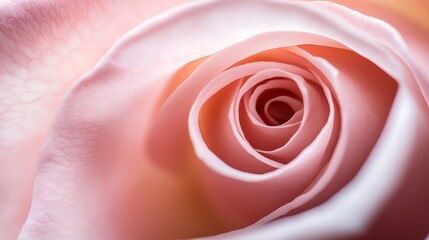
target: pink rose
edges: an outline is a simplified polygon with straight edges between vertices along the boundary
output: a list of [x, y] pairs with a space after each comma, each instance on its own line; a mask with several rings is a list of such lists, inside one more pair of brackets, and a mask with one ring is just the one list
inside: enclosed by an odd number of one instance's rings
[[[160, 239], [205, 237], [216, 239], [330, 239], [334, 238], [421, 239], [429, 233], [429, 194], [426, 184], [429, 180], [429, 152], [426, 148], [429, 141], [429, 78], [423, 73], [429, 62], [428, 27], [423, 21], [396, 10], [394, 2], [386, 7], [369, 2], [337, 1], [341, 4], [315, 1], [238, 0], [224, 1], [198, 1], [168, 11], [152, 19], [147, 18], [178, 3], [167, 2], [150, 6], [138, 0], [123, 3], [86, 1], [63, 3], [46, 2], [8, 3], [0, 8], [1, 111], [0, 148], [2, 153], [0, 183], [0, 233], [4, 239], [76, 239]], [[97, 65], [78, 80], [72, 82], [98, 61]], [[99, 59], [115, 40], [122, 35], [103, 58]], [[144, 22], [129, 32], [124, 32], [140, 22]], [[370, 17], [345, 6], [382, 19]]]

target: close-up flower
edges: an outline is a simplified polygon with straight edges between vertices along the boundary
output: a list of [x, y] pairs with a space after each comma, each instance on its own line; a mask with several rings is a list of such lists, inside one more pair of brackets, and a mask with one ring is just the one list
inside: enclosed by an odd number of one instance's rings
[[329, 1], [269, 0], [159, 1], [137, 0], [20, 0], [0, 2], [0, 239], [90, 239], [269, 239], [424, 239], [429, 236], [429, 104], [429, 35], [428, 2], [423, 0], [343, 0]]

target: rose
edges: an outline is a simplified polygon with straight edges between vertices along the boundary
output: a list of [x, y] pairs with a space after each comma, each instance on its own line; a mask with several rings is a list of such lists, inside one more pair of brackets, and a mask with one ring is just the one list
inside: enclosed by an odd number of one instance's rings
[[[75, 119], [73, 110], [71, 110], [71, 113], [68, 113], [68, 110], [62, 110], [63, 114], [64, 112], [69, 116], [67, 117], [62, 118], [68, 120], [65, 122], [69, 122], [70, 120], [70, 119], [67, 118], [71, 118], [71, 122], [72, 121], [77, 121], [81, 123], [82, 120], [86, 120], [83, 123], [87, 124], [88, 123], [88, 119], [82, 119], [72, 120]], [[59, 153], [53, 152], [47, 146], [48, 150], [49, 151], [43, 151], [46, 153], [45, 157], [49, 157], [50, 158], [52, 156], [46, 156], [53, 153], [55, 160], [55, 154], [57, 159]], [[95, 126], [91, 124], [91, 132], [88, 132], [94, 134], [95, 134], [99, 133], [95, 124]], [[33, 212], [37, 212], [38, 208], [37, 199], [37, 184], [36, 186], [36, 200], [34, 205], [32, 206], [35, 206]], [[75, 95], [76, 96], [70, 97], [67, 99], [72, 99], [77, 96], [76, 95], [76, 92], [82, 91], [86, 91], [85, 90], [79, 90], [79, 88], [80, 87], [76, 87], [74, 91], [71, 93], [74, 93]], [[77, 194], [70, 191], [73, 187], [72, 185], [71, 188], [66, 190], [64, 194]], [[55, 213], [51, 214], [48, 213], [49, 217], [55, 216], [59, 217], [58, 212], [54, 211], [53, 212]], [[100, 118], [100, 114], [106, 114], [103, 112], [97, 112], [95, 117], [97, 117], [95, 120], [98, 118]], [[298, 217], [298, 220], [293, 220], [294, 224], [297, 224], [303, 221], [304, 220], [299, 220], [300, 218]], [[60, 117], [57, 121], [56, 125], [54, 125], [54, 131], [52, 132], [55, 132], [55, 126], [59, 126], [60, 124], [57, 122], [61, 122]], [[105, 113], [108, 114], [106, 119], [109, 119], [114, 116], [109, 114], [113, 114], [110, 112], [111, 113]], [[422, 126], [418, 125], [419, 130], [424, 130], [424, 123]], [[35, 224], [31, 222], [32, 219], [30, 214], [29, 226], [30, 224], [30, 230], [32, 224]], [[42, 174], [39, 174], [43, 176], [43, 171], [44, 173], [45, 171], [42, 170], [45, 169], [47, 168], [41, 167], [42, 171], [41, 169], [40, 172], [42, 172]], [[419, 149], [419, 146], [417, 145], [412, 148], [412, 150]], [[422, 193], [422, 191], [415, 190], [414, 194]], [[67, 219], [70, 221], [64, 221], [69, 224], [72, 223], [71, 219]], [[91, 119], [89, 120], [93, 120], [94, 117], [89, 115], [86, 115]], [[81, 144], [77, 143], [71, 143], [79, 145], [80, 147], [85, 147]], [[65, 154], [72, 154], [73, 156], [73, 152], [65, 152]], [[76, 196], [72, 197], [65, 199], [75, 199]], [[55, 224], [53, 224], [49, 227], [54, 228], [55, 228]], [[285, 218], [291, 221], [295, 218]], [[60, 139], [61, 139], [61, 136], [53, 135], [55, 136]], [[413, 167], [419, 166], [417, 164], [413, 164]], [[121, 96], [120, 91], [115, 94], [119, 94], [119, 96]], [[89, 147], [89, 149], [94, 150], [94, 148], [93, 147]], [[422, 199], [422, 198], [418, 198], [417, 201], [423, 200]], [[314, 217], [312, 218], [306, 218], [308, 222], [308, 219], [315, 219]], [[417, 219], [417, 222], [419, 222], [423, 219]], [[55, 166], [55, 161], [51, 161], [53, 162], [53, 166]], [[44, 177], [40, 177], [40, 178], [42, 182]], [[54, 196], [60, 193], [56, 192], [58, 193], [52, 194]], [[67, 101], [64, 102], [65, 106], [66, 106], [67, 102]], [[416, 94], [418, 93], [418, 91], [412, 93]], [[88, 133], [82, 133], [88, 136]], [[422, 137], [422, 136], [412, 136], [415, 137]], [[286, 225], [282, 224], [283, 227], [289, 225]], [[95, 100], [93, 99], [90, 101], [94, 102]], [[63, 107], [63, 109], [68, 109], [66, 108], [68, 107]], [[77, 130], [81, 129], [82, 128], [78, 127]], [[423, 134], [423, 137], [424, 137], [427, 136]], [[115, 85], [112, 83], [108, 83], [113, 85]], [[423, 155], [419, 157], [424, 157], [424, 155]], [[75, 166], [69, 166], [72, 168]], [[84, 170], [87, 169], [87, 167], [85, 167]], [[344, 197], [342, 202], [344, 203]], [[296, 215], [298, 216], [302, 216], [304, 215]], [[79, 219], [79, 216], [77, 216], [77, 219]], [[101, 115], [104, 117], [106, 117], [107, 116]], [[260, 228], [263, 229], [268, 229], [266, 228]], [[91, 137], [91, 136], [89, 133], [89, 137]], [[76, 173], [72, 173], [70, 175], [74, 174]], [[82, 86], [82, 83], [79, 84]], [[58, 132], [54, 133], [57, 134], [58, 134]], [[68, 144], [66, 143], [61, 143], [64, 144]], [[46, 173], [45, 172], [45, 177], [46, 177]], [[82, 98], [78, 98], [76, 99], [80, 99]], [[47, 155], [46, 152], [48, 152], [48, 154]], [[403, 159], [407, 159], [409, 158], [405, 158]], [[335, 206], [339, 206], [341, 205], [337, 205]], [[69, 95], [72, 96], [73, 94]], [[96, 106], [97, 108], [98, 109], [98, 106]], [[196, 124], [192, 125], [195, 126], [195, 125]], [[49, 146], [49, 144], [46, 145]], [[46, 180], [46, 179], [44, 180], [45, 182]], [[56, 190], [55, 192], [58, 190], [54, 189]], [[42, 193], [41, 195], [43, 195], [43, 193]], [[117, 90], [120, 88], [116, 89]], [[421, 127], [422, 129], [419, 128]], [[409, 178], [412, 179], [414, 178]], [[45, 204], [48, 205], [50, 204]], [[339, 233], [338, 231], [337, 234]], [[190, 67], [192, 67], [191, 65]], [[105, 72], [104, 74], [106, 74]], [[110, 87], [112, 87], [111, 85]], [[76, 90], [77, 88], [78, 90]], [[69, 101], [71, 100], [67, 100]], [[426, 106], [425, 104], [424, 106]], [[89, 107], [91, 107], [90, 105]], [[112, 113], [114, 114], [116, 113]], [[102, 132], [104, 132], [103, 130]], [[93, 135], [92, 137], [94, 137]], [[90, 140], [89, 142], [91, 142]], [[408, 150], [410, 150], [409, 148]], [[42, 163], [41, 165], [43, 165]], [[82, 171], [84, 172], [86, 171]], [[81, 174], [80, 172], [79, 174]], [[70, 184], [69, 182], [68, 184]], [[40, 194], [40, 190], [39, 193]], [[381, 193], [380, 195], [382, 195]], [[376, 202], [375, 200], [374, 202]], [[320, 209], [319, 207], [318, 209]], [[44, 210], [43, 212], [45, 212]], [[359, 225], [358, 223], [357, 225]], [[290, 224], [289, 226], [291, 226]], [[286, 229], [288, 229], [287, 227]], [[420, 83], [421, 85], [421, 82]], [[78, 134], [79, 136], [79, 133]], [[49, 176], [49, 173], [48, 174]], [[43, 189], [42, 191], [43, 192]], [[81, 194], [82, 196], [82, 193]], [[42, 197], [43, 199], [43, 196]], [[326, 207], [326, 204], [325, 205]], [[304, 222], [305, 224], [305, 221]], [[34, 228], [34, 225], [33, 226]]]

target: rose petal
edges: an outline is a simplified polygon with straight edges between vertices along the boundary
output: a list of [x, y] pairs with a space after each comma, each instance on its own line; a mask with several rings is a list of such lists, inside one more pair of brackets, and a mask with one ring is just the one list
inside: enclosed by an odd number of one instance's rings
[[119, 4], [115, 1], [107, 0], [93, 1], [89, 0], [61, 1], [2, 1], [0, 9], [0, 150], [2, 155], [0, 163], [0, 239], [16, 239], [29, 210], [37, 156], [60, 101], [70, 85], [93, 66], [117, 38], [134, 25], [161, 11], [185, 1], [159, 1], [155, 4], [149, 4], [144, 0], [127, 1]]
[[358, 3], [354, 1], [344, 0], [334, 0], [341, 4], [378, 18], [386, 21], [397, 29], [401, 34], [408, 46], [407, 47], [409, 55], [412, 56], [412, 65], [413, 71], [419, 75], [417, 81], [424, 96], [429, 105], [429, 81], [422, 71], [424, 69], [429, 65], [429, 48], [426, 40], [429, 38], [429, 23], [424, 10], [429, 8], [429, 3], [425, 1], [415, 0], [410, 1], [406, 4], [399, 0], [386, 1], [382, 0], [374, 1], [363, 0], [365, 3]]

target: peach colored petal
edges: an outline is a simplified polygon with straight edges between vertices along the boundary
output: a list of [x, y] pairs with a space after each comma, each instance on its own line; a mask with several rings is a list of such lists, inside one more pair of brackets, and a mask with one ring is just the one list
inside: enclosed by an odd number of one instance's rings
[[[396, 0], [389, 1], [383, 0], [362, 0], [365, 2], [361, 4], [355, 1], [345, 0], [334, 0], [339, 3], [362, 12], [367, 15], [376, 17], [387, 22], [396, 28], [407, 43], [408, 51], [413, 60], [414, 70], [422, 72], [418, 74], [422, 75], [425, 74], [418, 69], [425, 69], [429, 64], [429, 48], [427, 43], [429, 36], [429, 22], [424, 11], [429, 7], [429, 3], [426, 1], [414, 0], [405, 2]], [[416, 79], [417, 80], [428, 104], [429, 94], [429, 81], [425, 77]]]
[[121, 3], [110, 0], [79, 0], [43, 1], [22, 0], [18, 1], [1, 1], [0, 6], [0, 152], [2, 156], [0, 162], [0, 239], [16, 239], [28, 213], [38, 154], [60, 101], [70, 85], [93, 66], [117, 38], [136, 24], [161, 11], [185, 1], [157, 1], [157, 4], [150, 4], [145, 0], [134, 0]]

